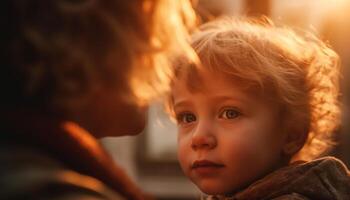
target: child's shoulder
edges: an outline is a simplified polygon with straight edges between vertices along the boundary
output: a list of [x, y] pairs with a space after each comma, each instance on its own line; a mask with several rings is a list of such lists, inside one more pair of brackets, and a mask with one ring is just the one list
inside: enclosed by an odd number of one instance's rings
[[348, 199], [350, 196], [350, 173], [346, 166], [339, 160], [333, 157], [325, 157], [308, 162], [298, 161], [293, 163], [288, 166], [275, 171], [254, 183], [246, 189], [238, 193], [229, 199], [241, 200], [245, 199], [249, 200], [258, 199], [289, 199], [291, 195], [300, 199]]
[[297, 161], [292, 163], [288, 166], [280, 169], [281, 170], [276, 171], [276, 174], [297, 175], [299, 175], [298, 174], [303, 176], [307, 175], [312, 172], [313, 173], [317, 173], [323, 174], [327, 173], [329, 175], [344, 175], [349, 176], [349, 171], [345, 164], [337, 158], [329, 156], [325, 156], [327, 157], [324, 157], [307, 162], [303, 161]]

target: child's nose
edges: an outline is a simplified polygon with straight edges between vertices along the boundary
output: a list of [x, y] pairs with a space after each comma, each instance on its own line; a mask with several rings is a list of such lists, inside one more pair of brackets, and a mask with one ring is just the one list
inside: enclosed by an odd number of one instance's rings
[[217, 143], [217, 141], [212, 131], [208, 126], [204, 126], [199, 123], [199, 124], [192, 136], [191, 146], [193, 150], [204, 149], [212, 149], [216, 147]]

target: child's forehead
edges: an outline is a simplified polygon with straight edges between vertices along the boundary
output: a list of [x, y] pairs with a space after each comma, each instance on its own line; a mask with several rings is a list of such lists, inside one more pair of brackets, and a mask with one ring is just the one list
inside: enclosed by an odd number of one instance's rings
[[173, 87], [177, 87], [179, 86], [187, 90], [192, 93], [212, 91], [215, 91], [219, 89], [235, 90], [239, 90], [248, 93], [253, 92], [253, 85], [244, 80], [232, 74], [225, 73], [220, 71], [206, 68], [198, 68], [196, 69], [187, 71], [177, 75], [179, 76], [177, 78], [173, 83]]
[[199, 85], [191, 88], [186, 81], [179, 79], [174, 85], [172, 92], [172, 106], [177, 107], [180, 105], [191, 105], [190, 107], [197, 105], [207, 105], [208, 110], [214, 107], [219, 107], [224, 104], [230, 104], [232, 103], [237, 106], [238, 105], [242, 107], [249, 107], [250, 110], [258, 106], [270, 107], [271, 111], [277, 113], [280, 108], [280, 104], [277, 104], [276, 99], [271, 96], [265, 94], [257, 88], [248, 88], [241, 82], [233, 77], [226, 74], [220, 73], [208, 73], [211, 71], [207, 71], [198, 74], [200, 79]]
[[172, 96], [173, 102], [176, 98], [178, 100], [183, 98], [188, 99], [193, 97], [198, 94], [206, 96], [206, 98], [213, 98], [219, 99], [219, 97], [231, 97], [235, 99], [250, 101], [259, 101], [260, 103], [264, 103], [271, 104], [276, 106], [278, 99], [267, 89], [262, 88], [261, 86], [254, 83], [249, 82], [249, 80], [244, 80], [239, 77], [237, 77], [233, 74], [230, 74], [205, 68], [202, 68], [197, 70], [192, 71], [192, 75], [187, 73], [180, 75], [173, 83], [172, 92]]

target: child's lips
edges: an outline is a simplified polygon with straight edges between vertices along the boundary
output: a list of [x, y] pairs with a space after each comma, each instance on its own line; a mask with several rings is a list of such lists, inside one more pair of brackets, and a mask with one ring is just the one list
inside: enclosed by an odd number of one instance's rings
[[191, 167], [191, 168], [195, 170], [198, 169], [209, 169], [213, 168], [211, 169], [221, 168], [225, 166], [225, 165], [211, 161], [207, 160], [198, 160], [194, 162], [193, 163]]

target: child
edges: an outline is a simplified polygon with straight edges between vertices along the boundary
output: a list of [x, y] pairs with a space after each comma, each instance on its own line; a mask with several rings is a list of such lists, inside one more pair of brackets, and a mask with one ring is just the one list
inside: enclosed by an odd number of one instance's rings
[[177, 78], [173, 81], [170, 105], [170, 110], [176, 118], [178, 126], [178, 157], [183, 171], [204, 193], [209, 194], [211, 199], [318, 199], [350, 199], [350, 181], [348, 169], [338, 159], [327, 157], [311, 160], [322, 154], [331, 143], [330, 137], [339, 124], [340, 112], [338, 98], [339, 67], [337, 54], [326, 45], [312, 35], [301, 36], [286, 28], [278, 28], [268, 21], [260, 23], [243, 19], [222, 19], [201, 26], [193, 36], [192, 44], [200, 59], [202, 65], [198, 66], [187, 62], [177, 63]]

